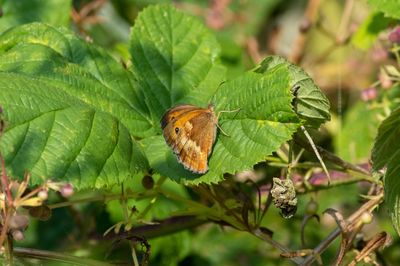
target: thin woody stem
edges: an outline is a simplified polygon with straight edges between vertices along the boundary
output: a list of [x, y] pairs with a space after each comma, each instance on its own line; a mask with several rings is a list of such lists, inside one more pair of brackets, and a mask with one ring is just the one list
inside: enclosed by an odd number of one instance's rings
[[[363, 205], [346, 220], [346, 223], [350, 226], [359, 220], [360, 217], [366, 212], [371, 212], [382, 202], [383, 198], [383, 194], [381, 191], [381, 193], [377, 195]], [[323, 241], [316, 247], [314, 249], [312, 254], [305, 258], [304, 262], [300, 265], [308, 266], [306, 265], [311, 265], [315, 259], [315, 254], [320, 254], [327, 249], [332, 242], [339, 236], [340, 236], [342, 232], [340, 228], [337, 228], [329, 234], [327, 238]]]
[[[337, 165], [346, 170], [350, 170], [366, 175], [370, 176], [370, 175], [369, 171], [359, 166], [350, 163], [343, 160], [334, 154], [318, 146], [315, 146], [321, 156], [332, 163]], [[312, 152], [314, 151], [310, 144], [298, 138], [295, 138], [295, 142], [299, 145], [307, 150]]]
[[320, 163], [324, 171], [327, 176], [328, 180], [328, 185], [331, 181], [331, 178], [326, 166], [317, 148], [308, 132], [303, 125], [301, 128], [304, 134], [308, 140], [312, 148]]
[[8, 185], [8, 179], [6, 171], [5, 163], [3, 158], [0, 153], [0, 159], [2, 175], [2, 188], [5, 195], [6, 197], [7, 203], [10, 207], [12, 204], [12, 197], [10, 189]]

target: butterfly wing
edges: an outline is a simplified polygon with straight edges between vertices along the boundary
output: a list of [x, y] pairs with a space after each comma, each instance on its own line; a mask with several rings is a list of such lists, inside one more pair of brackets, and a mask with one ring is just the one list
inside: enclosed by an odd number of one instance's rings
[[167, 111], [162, 120], [161, 125], [163, 129], [163, 134], [167, 144], [171, 147], [178, 158], [179, 162], [183, 164], [185, 168], [195, 173], [205, 173], [208, 169], [207, 159], [212, 150], [212, 148], [216, 135], [216, 126], [217, 120], [212, 107], [206, 109], [190, 105], [181, 105]]

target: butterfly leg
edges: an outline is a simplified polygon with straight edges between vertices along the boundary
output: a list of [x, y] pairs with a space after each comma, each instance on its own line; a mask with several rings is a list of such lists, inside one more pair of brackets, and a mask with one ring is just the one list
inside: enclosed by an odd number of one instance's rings
[[[230, 110], [219, 111], [217, 116], [216, 121], [218, 121], [219, 121], [219, 117], [221, 113], [229, 113], [238, 112], [242, 109], [240, 108], [236, 108], [238, 109]], [[217, 128], [218, 127], [222, 134], [228, 137], [230, 137], [230, 135], [229, 135], [222, 129], [218, 123], [218, 122], [216, 124]]]

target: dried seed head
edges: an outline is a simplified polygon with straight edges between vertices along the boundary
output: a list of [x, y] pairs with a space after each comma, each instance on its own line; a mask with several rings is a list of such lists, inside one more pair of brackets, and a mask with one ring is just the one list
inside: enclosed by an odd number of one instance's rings
[[286, 179], [282, 180], [278, 178], [273, 178], [273, 187], [271, 191], [271, 194], [273, 198], [273, 202], [275, 206], [281, 210], [281, 215], [287, 219], [292, 217], [296, 213], [297, 207], [297, 201], [295, 189], [293, 184], [290, 179]]

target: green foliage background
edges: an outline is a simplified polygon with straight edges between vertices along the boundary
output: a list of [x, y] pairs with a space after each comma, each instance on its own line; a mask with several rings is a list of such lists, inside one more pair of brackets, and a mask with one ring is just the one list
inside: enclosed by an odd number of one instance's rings
[[[170, 1], [110, 1], [102, 10], [109, 19], [84, 29], [94, 39], [89, 42], [78, 36], [79, 28], [76, 24], [72, 28], [68, 11], [74, 6], [84, 5], [86, 1], [20, 1], [4, 0], [0, 2], [3, 15], [0, 19], [0, 102], [8, 125], [0, 144], [10, 176], [21, 177], [27, 169], [33, 174], [33, 184], [39, 184], [44, 176], [70, 182], [79, 190], [72, 200], [121, 191], [120, 185], [135, 193], [147, 193], [140, 182], [143, 174], [154, 170], [155, 183], [160, 180], [160, 175], [170, 177], [163, 185], [164, 193], [191, 200], [191, 191], [179, 184], [213, 183], [223, 180], [223, 174], [248, 169], [274, 152], [294, 134], [301, 124], [314, 129], [330, 119], [329, 102], [309, 74], [281, 57], [267, 57], [256, 67], [239, 41], [254, 35], [262, 35], [266, 23], [274, 20], [274, 13], [282, 8], [284, 1], [232, 1], [231, 11], [247, 15], [247, 23], [234, 23], [222, 30], [213, 32], [198, 18], [188, 15], [187, 9], [196, 15], [196, 7], [208, 7], [207, 1], [179, 1], [177, 9], [169, 5], [145, 6]], [[49, 221], [32, 220], [24, 241], [17, 245], [71, 253], [77, 256], [117, 261], [129, 254], [129, 247], [123, 244], [110, 253], [107, 243], [98, 240], [106, 229], [125, 219], [120, 200], [107, 200], [105, 209], [102, 203], [87, 203], [64, 209], [55, 209]], [[229, 229], [225, 231], [214, 225], [207, 225], [195, 232], [187, 231], [151, 240], [151, 265], [265, 265], [266, 261], [278, 265], [291, 264], [279, 259], [278, 251], [250, 235]], [[395, 227], [399, 231], [399, 200], [397, 128], [393, 126], [398, 120], [398, 108], [380, 125], [375, 111], [371, 112], [364, 103], [356, 103], [345, 110], [343, 125], [340, 133], [327, 127], [336, 153], [350, 162], [364, 162], [369, 158], [374, 137], [378, 134], [372, 155], [375, 171], [387, 165], [385, 180], [387, 205]], [[219, 124], [230, 137], [219, 134], [210, 161], [210, 171], [202, 176], [191, 174], [178, 164], [160, 134], [159, 120], [165, 109], [180, 103], [189, 103], [205, 107], [211, 101], [218, 111], [242, 108], [238, 114], [222, 114]], [[291, 221], [282, 220], [277, 210], [271, 209], [262, 225], [274, 230], [274, 238], [293, 248], [300, 247], [300, 231], [301, 217], [310, 198], [318, 198], [319, 213], [337, 203], [346, 211], [356, 206], [360, 188], [354, 185], [299, 198], [299, 214]], [[365, 50], [371, 48], [379, 33], [400, 19], [396, 1], [370, 0], [373, 11], [350, 41], [357, 47]], [[164, 196], [127, 201], [128, 206], [137, 208], [140, 213], [152, 205], [152, 209], [140, 218], [142, 222], [167, 218], [175, 214], [188, 214], [176, 200]], [[311, 222], [307, 232], [307, 246], [312, 247], [319, 243], [334, 224]], [[379, 226], [395, 236], [394, 245], [385, 251], [389, 261], [400, 259], [395, 252], [398, 240], [382, 208]], [[336, 254], [337, 243], [322, 257], [327, 262]], [[338, 17], [339, 3], [334, 7], [327, 5], [326, 12]], [[294, 98], [292, 89], [298, 86], [298, 94]], [[54, 195], [50, 202], [60, 201], [59, 196]], [[334, 113], [332, 124], [338, 122]], [[288, 9], [298, 10], [295, 4]]]

